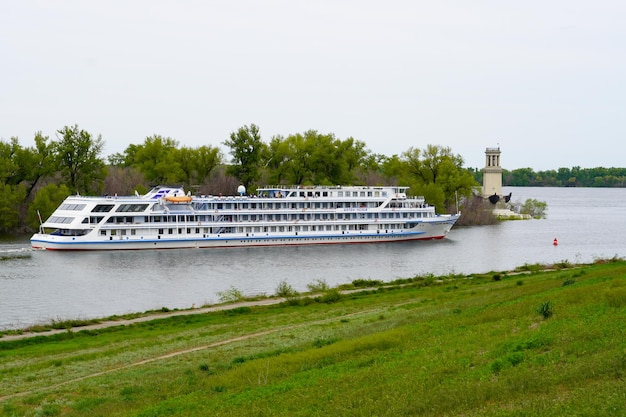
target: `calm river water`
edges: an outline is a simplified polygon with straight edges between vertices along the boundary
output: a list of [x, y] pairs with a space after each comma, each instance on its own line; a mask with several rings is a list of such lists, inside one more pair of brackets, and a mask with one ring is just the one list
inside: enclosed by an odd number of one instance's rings
[[[509, 270], [521, 265], [563, 261], [587, 263], [599, 258], [626, 257], [626, 189], [566, 188], [531, 188], [505, 187], [504, 193], [513, 192], [513, 201], [520, 202], [533, 198], [548, 203], [547, 219], [504, 222], [498, 225], [462, 228], [457, 226], [441, 241], [355, 245], [261, 248], [147, 251], [69, 252], [31, 251], [28, 242], [0, 243], [0, 288], [0, 329], [18, 328], [52, 320], [99, 317], [162, 308], [188, 308], [219, 302], [218, 293], [235, 287], [247, 295], [274, 294], [280, 281], [285, 281], [298, 291], [305, 291], [308, 284], [320, 279], [332, 286], [359, 278], [388, 280], [426, 274], [474, 273]], [[551, 244], [555, 236], [560, 243], [556, 247]]]

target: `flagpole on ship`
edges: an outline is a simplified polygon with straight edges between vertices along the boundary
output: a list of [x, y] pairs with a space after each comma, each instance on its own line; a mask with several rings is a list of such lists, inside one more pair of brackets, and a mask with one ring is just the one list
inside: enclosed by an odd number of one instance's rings
[[37, 214], [40, 225], [39, 226], [39, 231], [41, 234], [45, 234], [45, 232], [43, 226], [42, 218], [41, 217], [40, 212], [41, 211], [37, 210]]

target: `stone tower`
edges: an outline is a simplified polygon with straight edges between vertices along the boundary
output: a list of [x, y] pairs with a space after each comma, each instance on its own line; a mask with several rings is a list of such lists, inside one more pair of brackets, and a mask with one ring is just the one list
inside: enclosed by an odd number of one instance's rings
[[[499, 147], [495, 148], [486, 148], [485, 155], [486, 153], [486, 164], [483, 173], [483, 197], [488, 198], [491, 200], [495, 199], [494, 203], [498, 201], [502, 195], [502, 169], [500, 163], [500, 156], [501, 152]], [[497, 198], [493, 197], [497, 195]]]

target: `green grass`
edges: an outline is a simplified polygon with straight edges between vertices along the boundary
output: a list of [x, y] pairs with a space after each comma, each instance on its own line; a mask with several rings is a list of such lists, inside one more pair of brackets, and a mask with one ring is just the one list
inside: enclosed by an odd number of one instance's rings
[[336, 288], [304, 303], [286, 302], [278, 306], [241, 308], [227, 312], [181, 316], [94, 331], [68, 331], [58, 335], [0, 343], [0, 415], [13, 416], [331, 416], [605, 416], [626, 415], [626, 277], [626, 262], [619, 260], [555, 268], [525, 267], [519, 271], [468, 276], [426, 277], [402, 280], [391, 286], [357, 281], [354, 287], [368, 287], [363, 292], [338, 295]]

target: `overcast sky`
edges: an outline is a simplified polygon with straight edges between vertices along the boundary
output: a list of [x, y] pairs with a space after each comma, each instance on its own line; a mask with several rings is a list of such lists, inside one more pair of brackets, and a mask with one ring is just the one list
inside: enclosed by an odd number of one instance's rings
[[171, 137], [184, 146], [217, 145], [227, 154], [223, 142], [242, 125], [258, 124], [264, 141], [312, 129], [344, 139], [351, 137], [364, 142], [373, 153], [392, 155], [431, 144], [449, 147], [464, 158], [465, 166], [481, 168], [485, 166], [485, 148], [500, 146], [502, 168], [556, 169], [560, 167], [626, 167], [626, 2], [601, 0], [495, 1], [350, 0], [194, 1], [185, 0], [23, 1], [0, 0], [0, 140], [18, 137], [22, 146], [32, 146], [35, 131], [54, 138], [57, 130], [73, 124], [106, 141], [105, 155], [121, 152], [131, 143], [139, 144], [153, 134]]

